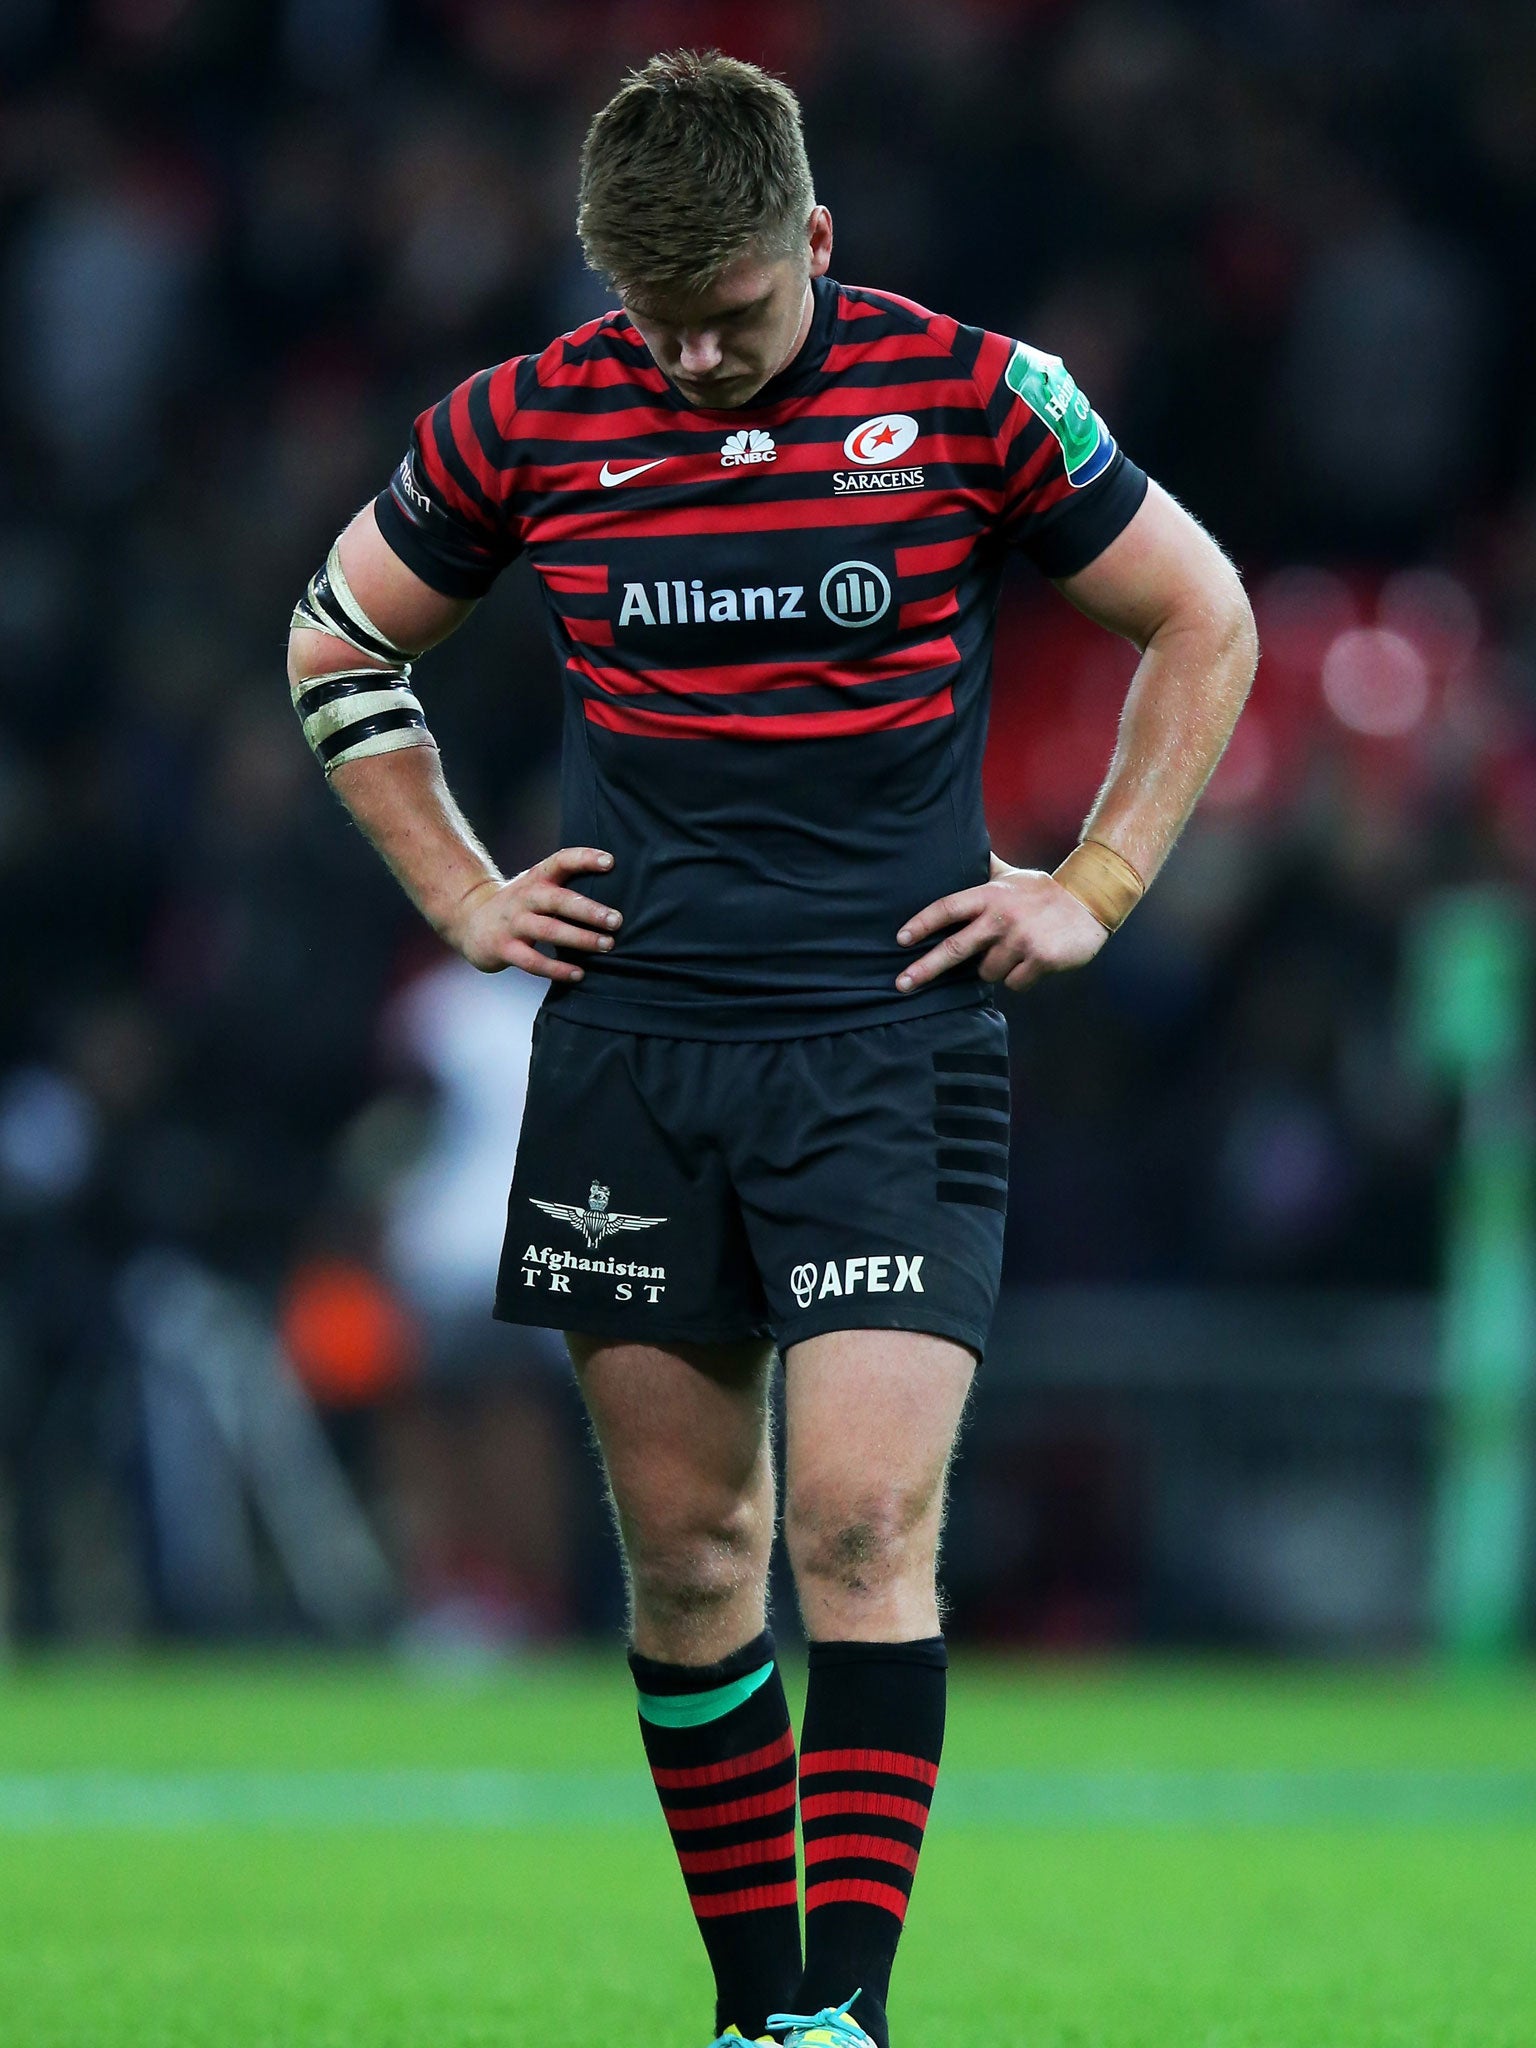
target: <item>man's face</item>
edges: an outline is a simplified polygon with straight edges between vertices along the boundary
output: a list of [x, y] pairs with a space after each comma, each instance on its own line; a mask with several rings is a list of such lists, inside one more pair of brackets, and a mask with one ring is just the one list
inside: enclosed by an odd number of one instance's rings
[[639, 297], [625, 301], [625, 309], [658, 366], [690, 403], [706, 409], [729, 409], [746, 405], [797, 352], [809, 328], [812, 309], [809, 278], [825, 273], [831, 253], [830, 219], [821, 207], [813, 215], [807, 249], [771, 261], [749, 252], [725, 267], [707, 291], [686, 299]]

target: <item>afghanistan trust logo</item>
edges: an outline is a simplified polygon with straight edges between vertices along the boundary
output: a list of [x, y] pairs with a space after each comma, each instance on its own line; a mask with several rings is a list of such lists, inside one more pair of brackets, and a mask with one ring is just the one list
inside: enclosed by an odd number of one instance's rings
[[776, 443], [767, 431], [755, 429], [739, 430], [727, 436], [721, 450], [721, 465], [726, 468], [774, 462], [777, 456]]
[[666, 1217], [627, 1214], [609, 1211], [610, 1189], [594, 1179], [591, 1184], [586, 1208], [529, 1197], [532, 1204], [548, 1215], [571, 1225], [584, 1239], [588, 1246], [594, 1248], [607, 1237], [620, 1232], [642, 1230], [666, 1222]]

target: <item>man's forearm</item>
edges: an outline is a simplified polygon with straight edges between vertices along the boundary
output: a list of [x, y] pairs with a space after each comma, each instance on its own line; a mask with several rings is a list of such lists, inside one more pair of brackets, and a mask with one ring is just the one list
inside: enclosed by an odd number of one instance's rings
[[418, 909], [440, 935], [453, 944], [462, 918], [475, 901], [499, 888], [503, 878], [460, 810], [446, 784], [436, 746], [414, 746], [345, 763], [333, 772], [330, 783], [365, 836], [380, 854]]
[[1148, 641], [1128, 692], [1107, 777], [1084, 826], [1083, 836], [1111, 846], [1149, 883], [1169, 854], [1224, 750], [1251, 687], [1257, 660], [1257, 640], [1245, 602], [1225, 613], [1171, 621]]

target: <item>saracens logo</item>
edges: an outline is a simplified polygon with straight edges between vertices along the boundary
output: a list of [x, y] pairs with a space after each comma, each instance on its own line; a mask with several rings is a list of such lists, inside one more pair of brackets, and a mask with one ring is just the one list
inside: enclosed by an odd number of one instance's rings
[[532, 1204], [543, 1212], [570, 1225], [579, 1232], [589, 1246], [594, 1248], [607, 1237], [620, 1232], [641, 1230], [659, 1225], [668, 1219], [663, 1216], [649, 1216], [612, 1212], [609, 1208], [610, 1189], [594, 1179], [590, 1186], [586, 1208], [529, 1197]]
[[756, 428], [739, 430], [727, 436], [722, 446], [720, 461], [724, 468], [768, 463], [776, 460], [777, 450], [772, 435], [765, 431]]
[[887, 413], [868, 418], [850, 431], [842, 445], [846, 458], [860, 466], [852, 470], [837, 470], [832, 473], [833, 495], [865, 494], [924, 488], [925, 478], [922, 467], [893, 467], [917, 440], [920, 430], [918, 421], [906, 413]]
[[866, 420], [852, 430], [844, 441], [843, 450], [847, 459], [862, 465], [880, 465], [896, 461], [910, 449], [920, 433], [918, 420], [904, 413], [887, 413]]

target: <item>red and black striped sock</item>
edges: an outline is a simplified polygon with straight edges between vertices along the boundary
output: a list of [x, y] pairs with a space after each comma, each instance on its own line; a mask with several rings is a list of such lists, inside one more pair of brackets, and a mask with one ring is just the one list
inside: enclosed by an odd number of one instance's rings
[[796, 1773], [794, 1739], [771, 1634], [766, 1632], [736, 1653], [712, 1667], [677, 1667], [630, 1653], [646, 1752], [717, 1984], [717, 2033], [734, 2024], [749, 2041], [765, 2031], [766, 2016], [794, 1999], [802, 1973], [795, 1833]]
[[883, 2048], [887, 2048], [886, 1997], [940, 1762], [945, 1720], [947, 1656], [942, 1636], [903, 1644], [812, 1642], [800, 1768], [801, 1814], [806, 1860], [806, 1965], [798, 2009], [808, 2013], [844, 2002], [857, 1988], [863, 1991], [850, 2016]]

